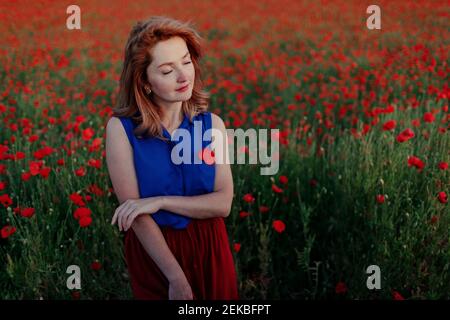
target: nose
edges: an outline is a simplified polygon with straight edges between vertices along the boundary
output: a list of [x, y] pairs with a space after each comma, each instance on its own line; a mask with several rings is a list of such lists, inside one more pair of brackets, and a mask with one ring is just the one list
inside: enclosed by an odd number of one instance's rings
[[177, 82], [178, 81], [181, 85], [182, 84], [186, 82], [188, 78], [186, 74], [184, 72], [180, 72], [178, 78]]
[[181, 84], [182, 84], [188, 80], [187, 71], [184, 70], [180, 70], [178, 74], [178, 78], [177, 81]]

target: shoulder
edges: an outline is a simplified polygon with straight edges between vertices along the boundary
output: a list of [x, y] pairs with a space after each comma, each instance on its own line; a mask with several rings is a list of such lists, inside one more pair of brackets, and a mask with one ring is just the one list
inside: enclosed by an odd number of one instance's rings
[[212, 127], [216, 129], [223, 130], [225, 130], [225, 126], [224, 122], [221, 118], [221, 117], [216, 114], [212, 112], [208, 112], [211, 114]]
[[108, 121], [106, 125], [106, 132], [112, 134], [118, 131], [120, 131], [123, 126], [121, 122], [122, 122], [120, 118], [115, 116], [112, 116]]
[[115, 140], [113, 141], [121, 140], [125, 140], [127, 137], [126, 129], [125, 129], [123, 121], [123, 118], [112, 116], [108, 121], [106, 125], [106, 138], [109, 140]]

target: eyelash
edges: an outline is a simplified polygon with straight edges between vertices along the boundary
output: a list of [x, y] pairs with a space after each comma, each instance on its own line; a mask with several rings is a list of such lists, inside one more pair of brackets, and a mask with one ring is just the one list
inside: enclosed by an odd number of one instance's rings
[[[162, 74], [166, 75], [172, 72], [172, 69], [171, 71], [164, 73]], [[193, 62], [190, 61], [183, 64], [186, 64], [184, 65], [189, 64]]]

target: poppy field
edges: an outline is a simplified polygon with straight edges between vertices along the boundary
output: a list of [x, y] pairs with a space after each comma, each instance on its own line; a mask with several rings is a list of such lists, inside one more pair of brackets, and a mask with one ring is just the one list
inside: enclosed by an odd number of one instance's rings
[[[191, 22], [204, 40], [204, 56], [201, 61], [203, 83], [211, 96], [209, 110], [222, 117], [227, 128], [279, 128], [279, 171], [274, 175], [260, 175], [260, 164], [232, 164], [235, 197], [231, 213], [225, 220], [239, 280], [239, 292], [241, 299], [450, 299], [450, 215], [448, 196], [450, 189], [449, 85], [450, 9], [446, 1], [377, 1], [381, 11], [381, 29], [367, 29], [369, 1], [304, 1], [164, 1], [79, 1], [81, 29], [67, 29], [67, 3], [59, 1], [0, 1], [0, 299], [133, 299], [123, 253], [123, 234], [109, 223], [118, 205], [105, 163], [105, 127], [115, 105], [125, 43], [132, 25], [153, 15], [163, 15]], [[68, 289], [68, 266], [77, 265], [81, 273], [81, 289]], [[371, 287], [372, 275], [380, 277], [377, 288]], [[248, 147], [236, 151], [249, 154]]]

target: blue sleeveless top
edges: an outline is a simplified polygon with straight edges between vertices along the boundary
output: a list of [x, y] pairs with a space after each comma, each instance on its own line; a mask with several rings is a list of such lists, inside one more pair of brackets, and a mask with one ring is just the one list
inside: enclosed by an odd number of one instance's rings
[[[137, 125], [130, 117], [118, 117], [124, 127], [130, 143], [133, 149], [134, 163], [138, 183], [140, 198], [168, 195], [183, 196], [193, 196], [214, 192], [215, 168], [214, 163], [208, 164], [198, 157], [199, 153], [211, 143], [211, 134], [204, 133], [212, 127], [211, 113], [207, 111], [194, 116], [191, 122], [186, 114], [177, 130], [172, 133], [173, 139], [167, 130], [162, 125], [163, 135], [170, 141], [164, 141], [155, 137], [144, 138], [135, 136], [133, 132]], [[151, 215], [159, 226], [169, 226], [176, 229], [185, 229], [192, 219], [163, 209]], [[191, 156], [190, 164], [180, 162], [183, 157], [183, 148], [180, 147], [186, 143], [190, 144]], [[183, 142], [185, 136], [179, 133], [180, 128], [188, 130], [190, 135], [190, 142]], [[174, 152], [180, 156], [173, 162], [171, 157], [172, 149], [177, 146]], [[199, 163], [194, 163], [194, 157], [197, 157]]]

